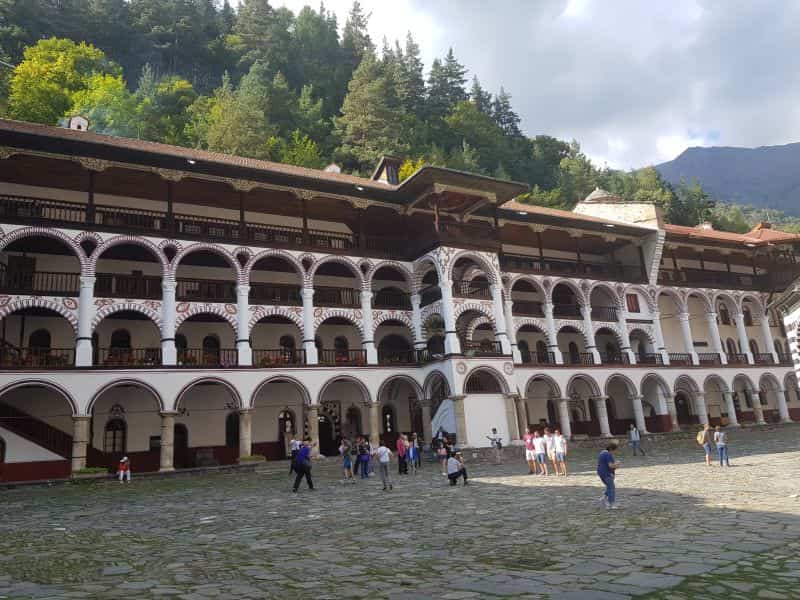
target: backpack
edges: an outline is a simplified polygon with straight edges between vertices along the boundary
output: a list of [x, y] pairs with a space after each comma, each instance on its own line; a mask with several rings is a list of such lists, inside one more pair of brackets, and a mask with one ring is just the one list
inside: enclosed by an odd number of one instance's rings
[[702, 446], [704, 442], [705, 436], [705, 432], [702, 430], [697, 433], [696, 437], [696, 441], [698, 445]]

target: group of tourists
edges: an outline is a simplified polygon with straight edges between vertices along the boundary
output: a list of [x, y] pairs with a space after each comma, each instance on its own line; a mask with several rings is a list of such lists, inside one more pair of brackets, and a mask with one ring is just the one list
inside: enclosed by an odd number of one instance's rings
[[529, 469], [529, 474], [533, 475], [548, 476], [550, 472], [548, 465], [552, 465], [553, 473], [557, 476], [567, 476], [567, 441], [558, 428], [551, 432], [550, 427], [545, 427], [542, 433], [538, 430], [533, 430], [527, 426], [523, 440], [525, 447], [525, 456]]
[[706, 465], [712, 466], [711, 458], [712, 454], [712, 440], [717, 453], [720, 467], [725, 466], [730, 467], [728, 448], [728, 439], [727, 432], [718, 426], [714, 428], [713, 435], [709, 424], [706, 424], [702, 430], [698, 433], [696, 438], [697, 444], [704, 449]]

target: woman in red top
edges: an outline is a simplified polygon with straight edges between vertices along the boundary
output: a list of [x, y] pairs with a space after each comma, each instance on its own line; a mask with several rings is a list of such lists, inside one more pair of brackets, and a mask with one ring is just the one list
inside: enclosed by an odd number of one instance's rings
[[406, 460], [407, 440], [406, 436], [401, 434], [398, 438], [396, 444], [396, 449], [398, 457], [398, 466], [399, 474], [408, 474], [408, 469]]
[[130, 483], [131, 473], [130, 468], [130, 464], [129, 460], [127, 456], [124, 456], [120, 462], [118, 468], [118, 472], [119, 482], [122, 483], [125, 478], [129, 484]]

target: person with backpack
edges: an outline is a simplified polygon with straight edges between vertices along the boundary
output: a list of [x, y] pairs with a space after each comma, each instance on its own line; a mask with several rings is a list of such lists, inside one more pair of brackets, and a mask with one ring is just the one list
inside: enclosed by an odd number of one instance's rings
[[615, 474], [619, 464], [615, 461], [612, 452], [619, 448], [615, 442], [611, 442], [599, 455], [598, 459], [597, 474], [605, 486], [605, 491], [601, 499], [606, 509], [612, 510], [617, 508], [616, 503]]
[[702, 447], [705, 453], [705, 460], [707, 466], [712, 466], [711, 459], [710, 430], [710, 427], [707, 423], [702, 430], [697, 433], [696, 437], [696, 441], [698, 445]]
[[640, 444], [641, 438], [640, 433], [638, 429], [634, 423], [631, 423], [629, 427], [629, 432], [630, 442], [633, 454], [636, 457], [637, 451], [643, 456], [645, 456], [645, 453]]

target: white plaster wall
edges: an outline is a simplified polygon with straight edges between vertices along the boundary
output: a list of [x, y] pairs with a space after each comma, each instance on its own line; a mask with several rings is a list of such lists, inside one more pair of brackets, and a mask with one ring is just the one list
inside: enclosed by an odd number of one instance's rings
[[295, 429], [298, 436], [302, 436], [304, 419], [303, 404], [303, 399], [297, 387], [287, 382], [276, 382], [265, 385], [261, 390], [255, 400], [255, 406], [252, 414], [251, 433], [253, 443], [279, 441], [279, 416], [282, 410], [288, 409], [294, 413], [295, 421]]
[[506, 446], [510, 441], [509, 428], [506, 417], [505, 400], [502, 394], [471, 394], [464, 397], [464, 407], [466, 420], [467, 438], [463, 443], [468, 446], [477, 448], [490, 447], [490, 443], [486, 436], [491, 435], [491, 429], [496, 428]]
[[32, 387], [27, 386], [14, 389], [0, 397], [0, 401], [12, 406], [70, 435], [73, 433], [72, 416], [72, 410], [67, 401], [54, 391], [40, 386]]
[[104, 451], [104, 432], [106, 424], [113, 418], [119, 418], [110, 413], [111, 408], [116, 404], [124, 408], [124, 413], [119, 417], [123, 419], [127, 426], [125, 452], [149, 451], [150, 447], [150, 436], [161, 436], [161, 421], [158, 402], [145, 388], [133, 386], [116, 386], [103, 394], [96, 400], [92, 425], [92, 445], [99, 450]]
[[225, 403], [232, 403], [233, 399], [227, 389], [221, 385], [216, 384], [212, 385], [196, 385], [187, 391], [183, 398], [182, 405], [189, 414], [177, 415], [175, 419], [175, 424], [183, 424], [187, 426], [189, 447], [225, 446], [225, 423], [227, 415], [232, 412], [236, 412], [236, 409], [227, 408]]
[[12, 463], [64, 460], [64, 457], [56, 454], [0, 426], [0, 437], [5, 443], [5, 463]]
[[[50, 332], [51, 338], [51, 348], [73, 348], [75, 343], [75, 333], [70, 323], [61, 316], [24, 316], [24, 330], [23, 327], [23, 317], [16, 313], [4, 318], [5, 328], [4, 340], [15, 346], [28, 347], [30, 334], [39, 329], [44, 329]], [[19, 338], [22, 333], [22, 339]]]

